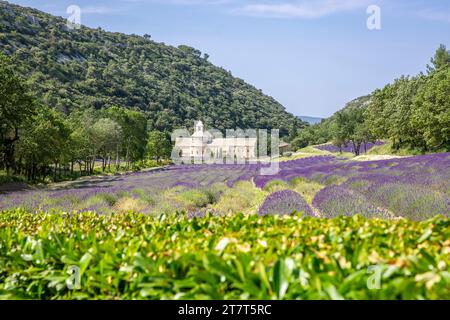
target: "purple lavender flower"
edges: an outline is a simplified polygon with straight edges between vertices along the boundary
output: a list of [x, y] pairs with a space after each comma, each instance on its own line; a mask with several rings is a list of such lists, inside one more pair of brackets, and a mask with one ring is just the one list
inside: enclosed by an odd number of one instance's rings
[[313, 201], [313, 207], [318, 209], [324, 217], [331, 218], [342, 216], [346, 216], [361, 215], [370, 218], [390, 218], [388, 211], [378, 208], [370, 203], [367, 198], [357, 192], [341, 186], [332, 185], [332, 186], [327, 187], [318, 192]]
[[450, 215], [450, 153], [444, 153], [377, 161], [360, 162], [337, 158], [331, 155], [305, 158], [280, 163], [280, 169], [277, 174], [268, 176], [259, 175], [262, 164], [226, 165], [222, 164], [173, 166], [157, 171], [135, 173], [119, 176], [99, 178], [77, 182], [70, 188], [54, 190], [44, 189], [36, 189], [0, 194], [0, 210], [23, 208], [31, 212], [42, 210], [56, 209], [66, 211], [77, 211], [92, 209], [102, 212], [114, 212], [116, 200], [125, 197], [131, 197], [148, 205], [141, 212], [152, 212], [161, 192], [177, 186], [183, 186], [188, 189], [195, 188], [207, 188], [216, 183], [226, 184], [231, 188], [240, 180], [253, 181], [257, 187], [262, 188], [271, 181], [276, 180], [288, 182], [298, 177], [330, 186], [317, 194], [313, 203], [328, 216], [359, 213], [368, 216], [379, 216], [388, 212], [390, 216], [401, 216], [413, 219], [426, 219], [438, 214]]
[[311, 209], [301, 195], [293, 191], [289, 190], [284, 190], [282, 191], [274, 192], [267, 197], [262, 205], [259, 209], [259, 215], [267, 215], [272, 214], [287, 215], [291, 214], [295, 212], [301, 212], [306, 215], [313, 216], [312, 210]]

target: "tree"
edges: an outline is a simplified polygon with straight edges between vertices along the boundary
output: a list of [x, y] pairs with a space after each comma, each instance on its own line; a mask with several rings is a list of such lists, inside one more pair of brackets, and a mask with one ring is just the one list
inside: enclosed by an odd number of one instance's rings
[[113, 157], [117, 154], [121, 144], [122, 140], [122, 129], [120, 125], [112, 119], [106, 118], [101, 118], [93, 125], [92, 129], [94, 141], [95, 146], [98, 153], [102, 160], [102, 171], [105, 171], [106, 167], [110, 167], [112, 157]]
[[378, 139], [382, 139], [389, 138], [389, 132], [390, 124], [389, 122], [393, 115], [395, 111], [390, 103], [390, 102], [394, 100], [397, 94], [397, 90], [400, 83], [397, 79], [393, 84], [387, 84], [384, 88], [376, 90], [372, 95], [372, 99], [371, 99], [365, 112], [365, 116], [367, 125], [368, 125], [372, 135]]
[[80, 173], [82, 173], [82, 164], [84, 164], [84, 171], [88, 174], [92, 174], [93, 172], [95, 160], [97, 155], [98, 147], [95, 140], [95, 131], [92, 129], [99, 117], [97, 111], [91, 108], [72, 112], [67, 120], [68, 125], [71, 129], [70, 141], [73, 143], [73, 147], [70, 152], [72, 157], [71, 162], [74, 163], [78, 163], [80, 168]]
[[360, 155], [362, 145], [372, 140], [372, 136], [367, 128], [364, 115], [365, 109], [359, 106], [355, 107], [346, 108], [338, 112], [336, 115], [333, 133], [333, 140], [339, 147], [348, 142], [352, 143], [355, 156]]
[[147, 145], [147, 156], [150, 158], [155, 159], [159, 164], [161, 159], [165, 158], [168, 159], [171, 154], [172, 146], [169, 134], [159, 131], [153, 131], [149, 133]]
[[294, 149], [298, 149], [303, 148], [309, 145], [313, 145], [322, 144], [328, 142], [332, 139], [332, 133], [333, 117], [311, 126], [307, 126], [299, 130], [297, 136], [292, 140], [291, 144]]
[[437, 49], [435, 54], [433, 58], [431, 60], [431, 65], [427, 65], [427, 69], [429, 73], [432, 73], [446, 67], [450, 66], [450, 51], [448, 51], [445, 45], [441, 44], [439, 48]]
[[314, 138], [313, 137], [312, 131], [311, 127], [308, 127], [304, 129], [299, 131], [298, 135], [291, 141], [291, 145], [293, 150], [296, 150], [307, 147], [309, 145], [310, 145]]
[[39, 177], [45, 178], [48, 174], [53, 173], [53, 180], [56, 180], [58, 173], [60, 173], [64, 158], [68, 148], [67, 142], [70, 132], [65, 125], [64, 120], [60, 113], [45, 106], [39, 106], [36, 110], [35, 114], [25, 120], [25, 124], [21, 133], [21, 137], [17, 145], [16, 155], [19, 159], [19, 165], [23, 169], [29, 180], [35, 180]]
[[[131, 110], [116, 106], [107, 109], [104, 114], [118, 123], [122, 129], [122, 151], [128, 167], [130, 162], [134, 162], [143, 159], [145, 152], [145, 148], [147, 136], [147, 120], [144, 113], [139, 111]], [[120, 160], [119, 149], [116, 155], [116, 167], [118, 167]]]
[[346, 146], [350, 138], [349, 135], [346, 124], [347, 118], [347, 114], [344, 112], [338, 112], [335, 119], [333, 119], [330, 129], [332, 133], [332, 141], [333, 145], [339, 147], [341, 154], [342, 152], [342, 147]]
[[15, 73], [10, 59], [0, 53], [0, 143], [0, 152], [1, 156], [0, 163], [0, 168], [5, 167], [8, 173], [12, 169], [16, 170], [14, 154], [15, 145], [20, 137], [20, 130], [25, 120], [33, 114], [35, 110], [35, 105], [34, 100], [28, 92], [28, 88], [24, 80]]
[[414, 112], [412, 118], [413, 126], [422, 134], [427, 146], [428, 150], [450, 150], [450, 68], [444, 68], [432, 74], [423, 86], [419, 90], [416, 98], [414, 102]]
[[388, 125], [388, 136], [394, 143], [394, 148], [398, 149], [402, 146], [407, 146], [413, 148], [424, 148], [424, 140], [418, 132], [418, 128], [413, 126], [412, 115], [414, 111], [414, 101], [418, 91], [427, 79], [422, 75], [414, 78], [404, 77], [398, 80], [398, 84], [395, 97], [389, 102], [390, 107], [392, 110], [391, 118], [385, 119]]

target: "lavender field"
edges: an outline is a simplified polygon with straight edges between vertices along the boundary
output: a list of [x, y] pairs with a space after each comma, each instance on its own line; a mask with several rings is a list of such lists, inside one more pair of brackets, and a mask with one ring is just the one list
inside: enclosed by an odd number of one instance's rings
[[170, 214], [194, 216], [203, 216], [209, 212], [215, 214], [258, 213], [262, 215], [273, 214], [288, 214], [298, 211], [310, 216], [331, 218], [339, 216], [361, 215], [365, 217], [392, 219], [402, 217], [414, 220], [425, 220], [438, 215], [450, 216], [450, 153], [445, 153], [376, 161], [353, 161], [333, 156], [316, 156], [280, 163], [279, 174], [266, 176], [260, 174], [261, 165], [202, 165], [172, 166], [157, 171], [136, 173], [76, 183], [65, 188], [29, 190], [0, 194], [0, 210], [19, 208], [32, 212], [45, 211], [88, 212], [92, 211], [100, 214], [136, 212], [150, 214]]

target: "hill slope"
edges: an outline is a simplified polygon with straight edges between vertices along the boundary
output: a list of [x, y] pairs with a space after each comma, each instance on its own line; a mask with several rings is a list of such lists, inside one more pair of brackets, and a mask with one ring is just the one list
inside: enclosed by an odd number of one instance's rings
[[331, 124], [336, 118], [338, 113], [347, 110], [354, 108], [357, 108], [366, 109], [370, 102], [372, 98], [372, 94], [368, 94], [370, 95], [367, 95], [356, 98], [345, 104], [345, 106], [340, 109], [328, 118], [324, 119], [321, 122], [317, 123], [317, 126], [323, 127], [328, 129], [329, 131], [329, 127]]
[[30, 81], [39, 98], [47, 104], [67, 113], [75, 108], [93, 106], [98, 109], [116, 105], [143, 110], [147, 113], [152, 127], [160, 129], [169, 129], [182, 126], [192, 126], [193, 119], [203, 119], [206, 124], [222, 130], [228, 128], [281, 128], [284, 135], [293, 126], [303, 126], [302, 122], [286, 111], [282, 105], [256, 88], [233, 76], [225, 70], [215, 66], [207, 61], [207, 55], [202, 55], [200, 51], [186, 46], [173, 47], [151, 41], [149, 36], [145, 37], [108, 32], [101, 29], [91, 29], [84, 26], [77, 30], [68, 30], [65, 19], [53, 16], [31, 8], [26, 8], [0, 1], [0, 51], [11, 56], [17, 63], [19, 72]]

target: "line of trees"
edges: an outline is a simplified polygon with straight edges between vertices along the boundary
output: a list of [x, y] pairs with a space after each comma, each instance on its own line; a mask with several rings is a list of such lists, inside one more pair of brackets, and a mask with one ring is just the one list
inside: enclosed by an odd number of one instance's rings
[[441, 45], [431, 60], [431, 64], [427, 66], [427, 73], [412, 77], [403, 76], [393, 82], [367, 96], [356, 99], [348, 104], [341, 110], [319, 124], [302, 130], [292, 143], [294, 147], [301, 148], [310, 145], [322, 144], [332, 141], [336, 146], [341, 147], [352, 143], [355, 155], [359, 155], [360, 150], [366, 143], [384, 139], [392, 140], [394, 149], [407, 148], [423, 152], [450, 151], [450, 53], [445, 46]]
[[356, 156], [360, 155], [360, 153], [363, 146], [365, 152], [367, 143], [375, 140], [368, 127], [365, 120], [365, 110], [359, 106], [345, 109], [337, 113], [335, 121], [332, 128], [332, 140], [333, 144], [341, 148], [351, 142], [353, 151]]
[[416, 149], [424, 152], [433, 151], [443, 151], [450, 150], [450, 52], [442, 44], [436, 52], [435, 56], [431, 60], [431, 64], [427, 66], [427, 74], [423, 74], [413, 77], [402, 77], [382, 89], [375, 91], [366, 113], [367, 124], [375, 138], [392, 140], [395, 149], [406, 148]]
[[[36, 101], [30, 93], [24, 80], [15, 74], [11, 61], [4, 54], [0, 57], [0, 170], [6, 170], [8, 174], [18, 174], [26, 176], [28, 180], [43, 180], [49, 177], [57, 180], [64, 176], [78, 174], [93, 174], [95, 169], [100, 164], [101, 171], [131, 170], [136, 164], [148, 159], [160, 160], [170, 155], [170, 137], [167, 133], [156, 131], [148, 132], [147, 127], [148, 120], [145, 113], [116, 106], [100, 110], [90, 109], [76, 110], [67, 116]], [[161, 151], [153, 146], [165, 145]]]

